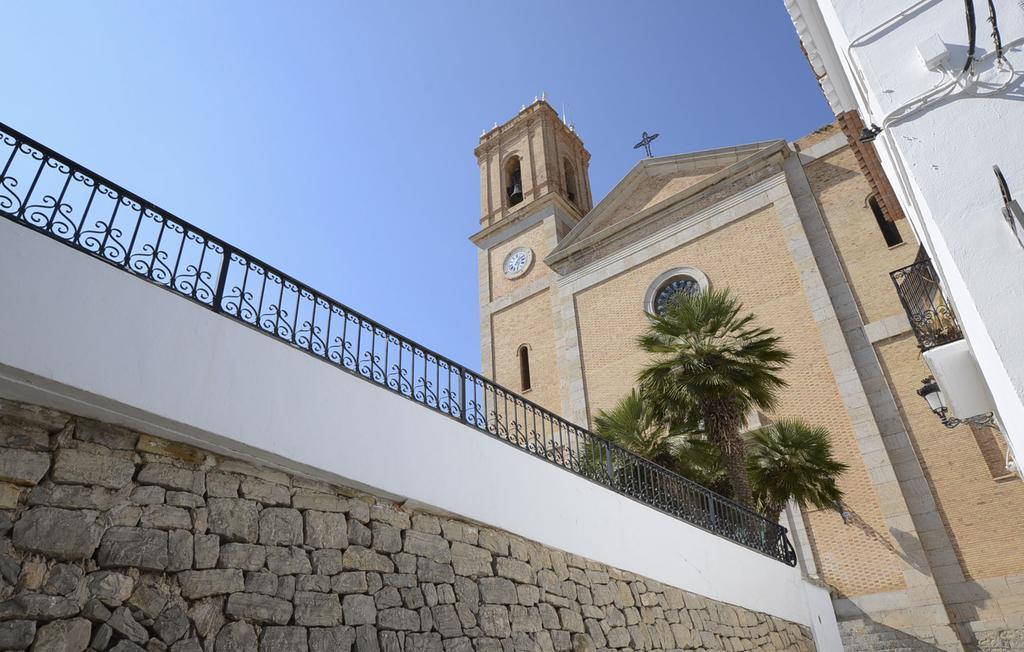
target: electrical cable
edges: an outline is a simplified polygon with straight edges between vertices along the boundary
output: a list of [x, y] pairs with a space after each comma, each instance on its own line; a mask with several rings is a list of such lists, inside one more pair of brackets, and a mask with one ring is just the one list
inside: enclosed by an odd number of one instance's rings
[[989, 17], [988, 19], [992, 27], [992, 37], [994, 42], [997, 59], [1001, 62], [1005, 59], [1003, 52], [1003, 47], [1001, 41], [1001, 37], [998, 26], [996, 11], [993, 0], [988, 0]]
[[962, 72], [967, 73], [970, 69], [973, 63], [976, 49], [976, 29], [977, 31], [975, 11], [973, 0], [964, 0], [968, 35], [968, 49], [967, 58]]

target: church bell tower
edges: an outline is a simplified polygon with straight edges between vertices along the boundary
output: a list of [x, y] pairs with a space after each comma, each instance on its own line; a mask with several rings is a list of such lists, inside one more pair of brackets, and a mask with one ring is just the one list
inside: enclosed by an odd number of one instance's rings
[[542, 98], [522, 108], [512, 119], [484, 133], [475, 152], [480, 171], [480, 230], [470, 238], [479, 249], [478, 256], [483, 374], [547, 408], [558, 412], [562, 408], [554, 318], [557, 274], [543, 262], [556, 245], [593, 206], [588, 170], [590, 156], [575, 130]]
[[481, 174], [481, 226], [486, 228], [506, 219], [531, 211], [530, 205], [551, 195], [559, 197], [565, 204], [564, 208], [577, 220], [593, 207], [588, 175], [590, 156], [573, 127], [566, 125], [556, 111], [542, 98], [525, 107], [511, 120], [483, 134], [475, 151]]

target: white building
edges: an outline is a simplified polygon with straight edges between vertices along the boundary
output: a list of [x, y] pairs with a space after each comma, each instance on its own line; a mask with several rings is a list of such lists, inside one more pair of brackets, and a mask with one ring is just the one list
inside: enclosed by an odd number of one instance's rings
[[1009, 455], [1024, 459], [1024, 340], [1020, 323], [1024, 313], [1024, 235], [1003, 216], [1020, 210], [1005, 200], [992, 166], [1000, 167], [1010, 191], [1024, 197], [1024, 92], [1021, 85], [1024, 62], [1024, 4], [1016, 0], [993, 0], [997, 28], [994, 32], [988, 2], [951, 0], [892, 1], [874, 0], [784, 0], [811, 64], [830, 105], [850, 138], [858, 141], [864, 164], [882, 185], [890, 184], [898, 206], [910, 221], [938, 277], [933, 276], [926, 263], [896, 280], [918, 285], [902, 297], [948, 409], [947, 418], [983, 420], [990, 412], [1009, 441]]

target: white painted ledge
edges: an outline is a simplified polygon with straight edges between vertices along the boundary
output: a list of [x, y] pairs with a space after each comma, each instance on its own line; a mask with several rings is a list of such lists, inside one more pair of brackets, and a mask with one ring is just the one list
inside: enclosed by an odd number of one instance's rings
[[798, 570], [662, 514], [536, 458], [161, 289], [5, 219], [0, 221], [0, 394], [102, 419], [240, 458], [418, 503], [492, 526], [718, 600], [820, 628], [835, 627], [828, 593], [803, 581]]

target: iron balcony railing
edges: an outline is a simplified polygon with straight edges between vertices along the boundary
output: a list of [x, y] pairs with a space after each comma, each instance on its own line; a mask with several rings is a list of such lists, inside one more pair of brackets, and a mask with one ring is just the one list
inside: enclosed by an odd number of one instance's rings
[[611, 443], [368, 318], [243, 251], [232, 246], [0, 123], [0, 213], [5, 217], [285, 343], [334, 366], [630, 498], [792, 566], [797, 559], [784, 527], [687, 479]]
[[921, 349], [925, 351], [963, 338], [956, 316], [943, 294], [939, 278], [929, 259], [924, 259], [890, 273], [899, 297]]

